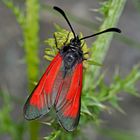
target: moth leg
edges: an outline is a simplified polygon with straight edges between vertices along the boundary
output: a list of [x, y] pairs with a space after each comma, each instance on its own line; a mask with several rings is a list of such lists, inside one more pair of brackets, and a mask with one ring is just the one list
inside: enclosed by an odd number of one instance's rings
[[85, 52], [84, 55], [87, 54], [89, 54], [89, 52]]
[[81, 59], [84, 61], [89, 60], [86, 58]]
[[64, 44], [65, 46], [69, 38], [70, 32], [67, 34], [66, 42], [65, 40]]
[[58, 46], [56, 36], [54, 33], [55, 44], [57, 49], [60, 51], [60, 48]]
[[[83, 61], [88, 60], [87, 58], [83, 57]], [[89, 52], [85, 52], [83, 55], [89, 54]]]
[[85, 44], [85, 40], [81, 46], [82, 49]]

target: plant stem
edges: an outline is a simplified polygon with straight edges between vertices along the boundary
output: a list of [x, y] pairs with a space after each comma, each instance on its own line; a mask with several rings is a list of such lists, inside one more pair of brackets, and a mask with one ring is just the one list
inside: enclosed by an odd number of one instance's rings
[[[26, 16], [24, 32], [24, 45], [26, 54], [25, 55], [27, 66], [27, 71], [28, 79], [32, 82], [36, 80], [37, 80], [39, 71], [38, 69], [39, 63], [38, 51], [39, 43], [39, 39], [38, 35], [39, 29], [39, 1], [37, 0], [26, 0]], [[33, 84], [29, 83], [29, 89], [31, 90], [33, 86], [31, 85]]]
[[[26, 3], [26, 15], [24, 15], [24, 13], [19, 7], [14, 5], [13, 1], [9, 0], [2, 0], [3, 3], [9, 8], [10, 8], [16, 17], [17, 21], [20, 25], [22, 30], [23, 30], [24, 46], [25, 54], [25, 58], [27, 66], [27, 70], [28, 84], [29, 94], [33, 87], [34, 87], [32, 83], [38, 79], [39, 69], [38, 70], [39, 62], [38, 50], [39, 46], [39, 35], [38, 37], [39, 30], [39, 6], [40, 8], [39, 0], [26, 0], [25, 5]], [[30, 140], [38, 140], [38, 138], [39, 124], [36, 122], [32, 122], [29, 124], [30, 136]]]
[[[39, 72], [39, 58], [38, 54], [39, 42], [38, 31], [39, 33], [39, 0], [26, 0], [26, 9], [25, 24], [23, 32], [24, 36], [24, 40], [25, 56], [27, 67], [27, 75], [29, 80], [28, 83], [28, 88], [30, 92], [33, 88], [34, 87], [32, 83], [33, 82], [37, 80]], [[36, 122], [31, 122], [29, 127], [30, 133], [30, 140], [38, 140], [38, 138], [39, 124]]]
[[[106, 12], [105, 19], [103, 23], [100, 28], [100, 32], [101, 31], [105, 29], [116, 26], [117, 23], [124, 7], [126, 0], [109, 0], [108, 3], [108, 11]], [[97, 40], [93, 43], [91, 50], [91, 59], [97, 61], [95, 62], [103, 63], [103, 61], [106, 55], [108, 48], [109, 50], [109, 45], [111, 41], [113, 33], [107, 33], [99, 36], [98, 36]], [[91, 88], [91, 87], [95, 82], [95, 81], [99, 74], [101, 67], [99, 67], [91, 65], [86, 71], [85, 74], [86, 75], [84, 79], [84, 84], [83, 90], [86, 91]]]

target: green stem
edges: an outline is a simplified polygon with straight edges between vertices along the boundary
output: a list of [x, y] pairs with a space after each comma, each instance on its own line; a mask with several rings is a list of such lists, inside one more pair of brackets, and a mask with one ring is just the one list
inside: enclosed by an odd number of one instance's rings
[[[118, 21], [124, 7], [126, 0], [109, 0], [107, 4], [108, 8], [107, 14], [105, 15], [105, 19], [103, 23], [100, 28], [100, 31], [111, 27], [115, 27]], [[93, 43], [91, 50], [91, 59], [95, 60], [96, 62], [103, 63], [103, 61], [106, 55], [108, 48], [109, 50], [109, 45], [111, 41], [113, 33], [107, 33], [99, 36], [98, 36], [97, 40]], [[83, 90], [88, 91], [86, 90], [91, 89], [91, 87], [95, 82], [96, 78], [100, 75], [99, 74], [101, 67], [99, 67], [91, 65], [86, 71], [85, 76], [86, 74], [84, 81], [84, 86]]]
[[[26, 3], [26, 14], [17, 6], [14, 5], [13, 1], [9, 0], [2, 0], [2, 1], [7, 7], [11, 9], [13, 13], [16, 17], [17, 21], [20, 25], [22, 30], [23, 30], [24, 46], [26, 63], [27, 65], [27, 70], [28, 84], [29, 94], [34, 87], [34, 85], [32, 83], [38, 79], [39, 69], [39, 58], [38, 54], [39, 42], [39, 35], [38, 37], [39, 29], [39, 6], [40, 8], [39, 0], [26, 0], [25, 5]], [[30, 140], [38, 140], [38, 138], [39, 124], [36, 122], [31, 122], [29, 126], [30, 134]]]
[[[28, 88], [30, 92], [33, 88], [35, 86], [31, 83], [37, 80], [39, 72], [39, 58], [38, 54], [39, 42], [39, 35], [38, 37], [39, 29], [39, 0], [26, 0], [26, 11], [24, 31], [24, 40], [25, 56], [27, 67], [27, 75], [29, 80], [28, 83]], [[38, 140], [38, 138], [39, 124], [36, 122], [31, 122], [29, 126], [30, 134], [30, 140]]]
[[[39, 43], [39, 39], [38, 35], [39, 29], [39, 1], [37, 0], [26, 0], [26, 16], [24, 32], [24, 41], [25, 55], [27, 66], [27, 74], [28, 78], [31, 82], [35, 82], [33, 81], [37, 80], [39, 71], [38, 72], [39, 60], [38, 51]], [[32, 85], [29, 81], [29, 89], [31, 90], [33, 86]]]

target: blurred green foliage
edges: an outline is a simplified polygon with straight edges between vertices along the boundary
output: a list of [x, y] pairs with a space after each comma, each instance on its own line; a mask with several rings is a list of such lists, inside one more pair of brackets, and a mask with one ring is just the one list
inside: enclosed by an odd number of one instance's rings
[[140, 135], [133, 133], [127, 130], [128, 131], [124, 130], [119, 130], [121, 129], [117, 130], [119, 129], [108, 128], [105, 128], [97, 130], [104, 136], [104, 137], [113, 139], [114, 140], [139, 140], [140, 139]]
[[11, 118], [11, 113], [13, 109], [13, 101], [11, 101], [12, 97], [11, 98], [8, 92], [3, 90], [4, 91], [0, 91], [0, 97], [3, 101], [3, 105], [0, 109], [0, 134], [5, 135], [8, 133], [10, 136], [11, 134], [11, 139], [16, 140], [20, 140], [18, 139], [22, 140], [24, 132], [25, 132], [25, 123], [24, 125], [23, 121], [19, 122]]
[[[14, 4], [12, 0], [2, 0], [3, 3], [10, 9], [11, 9], [17, 20], [22, 30], [23, 40], [23, 48], [25, 52], [25, 56], [24, 56], [27, 67], [27, 72], [28, 86], [29, 94], [35, 85], [32, 83], [38, 79], [39, 69], [39, 58], [38, 54], [39, 50], [39, 11], [40, 5], [39, 0], [26, 0], [25, 3], [25, 9], [23, 12], [21, 9], [18, 5]], [[32, 122], [29, 124], [29, 128], [28, 131], [30, 131], [30, 139], [32, 140], [36, 140], [38, 139], [38, 135], [39, 127], [37, 122]]]
[[[71, 140], [81, 134], [83, 138], [87, 136], [83, 136], [81, 128], [88, 123], [91, 122], [98, 125], [101, 123], [100, 116], [101, 111], [108, 111], [112, 108], [124, 113], [122, 109], [119, 105], [118, 93], [122, 92], [122, 91], [138, 97], [139, 97], [139, 93], [135, 86], [137, 81], [140, 80], [140, 66], [135, 66], [130, 73], [123, 78], [120, 75], [119, 71], [116, 71], [110, 84], [106, 84], [105, 79], [106, 72], [101, 73], [100, 71], [102, 67], [98, 67], [98, 62], [102, 64], [109, 47], [112, 37], [113, 33], [108, 33], [98, 37], [90, 49], [90, 60], [91, 58], [90, 64], [84, 73], [83, 89], [82, 94], [81, 118], [79, 126], [75, 131], [71, 133], [67, 133], [53, 122], [51, 126], [53, 130], [50, 135], [45, 137], [44, 139], [49, 140], [61, 139], [62, 140]], [[15, 16], [17, 21], [21, 27], [24, 40], [23, 44], [23, 48], [25, 52], [25, 61], [27, 65], [27, 69], [28, 87], [30, 92], [33, 87], [32, 82], [36, 81], [38, 77], [39, 72], [38, 68], [39, 64], [39, 59], [38, 55], [39, 47], [39, 13], [40, 7], [44, 7], [50, 12], [50, 6], [46, 5], [40, 6], [40, 2], [37, 0], [26, 0], [24, 10], [20, 9], [18, 5], [14, 4], [12, 0], [1, 0], [9, 9], [11, 9]], [[10, 114], [14, 107], [11, 105], [17, 100], [10, 100], [13, 99], [7, 92], [1, 91], [0, 95], [3, 100], [3, 105], [0, 111], [0, 134], [9, 134], [13, 140], [22, 140], [25, 134], [25, 133], [29, 132], [31, 140], [38, 140], [40, 136], [38, 132], [40, 128], [38, 123], [30, 123], [28, 126], [24, 121], [18, 122], [12, 119]], [[126, 0], [106, 0], [105, 2], [101, 3], [101, 7], [97, 11], [103, 15], [103, 22], [99, 29], [102, 30], [116, 25], [122, 12], [123, 8], [125, 4]], [[111, 130], [99, 130], [99, 132], [107, 134], [109, 138], [124, 140], [128, 138], [126, 133], [117, 133], [116, 130]], [[70, 15], [71, 19], [78, 23], [93, 29], [98, 26], [93, 23], [84, 20], [74, 16], [75, 15]], [[53, 39], [48, 39], [47, 42], [50, 46], [50, 48], [46, 48], [47, 59], [51, 60], [50, 56], [54, 56], [56, 53], [54, 46], [55, 45]], [[133, 40], [126, 37], [119, 36], [118, 39], [126, 43], [130, 44], [130, 41], [132, 46], [139, 46], [138, 43]], [[66, 35], [63, 28], [57, 28], [56, 34], [58, 30], [62, 37]], [[63, 37], [62, 40], [66, 40]], [[139, 9], [139, 6], [136, 7]], [[134, 138], [132, 134], [132, 138]]]

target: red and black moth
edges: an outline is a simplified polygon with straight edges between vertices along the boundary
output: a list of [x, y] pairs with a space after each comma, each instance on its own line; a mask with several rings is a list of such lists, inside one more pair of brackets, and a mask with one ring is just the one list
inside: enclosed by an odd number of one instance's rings
[[76, 35], [70, 23], [63, 10], [57, 7], [53, 7], [57, 11], [64, 17], [68, 24], [73, 34], [73, 37], [67, 45], [65, 44], [61, 48], [60, 50], [57, 45], [57, 40], [56, 42], [56, 46], [58, 49], [58, 53], [51, 62], [35, 88], [27, 100], [24, 107], [24, 115], [27, 120], [32, 120], [43, 116], [49, 112], [52, 107], [54, 107], [58, 121], [63, 128], [68, 131], [73, 131], [77, 126], [79, 122], [80, 114], [81, 95], [82, 87], [83, 64], [84, 59], [84, 53], [82, 49], [83, 43], [82, 45], [81, 40], [83, 40], [103, 33], [108, 32], [116, 32], [120, 33], [121, 31], [120, 29], [116, 28], [110, 28], [98, 33], [94, 34], [81, 38], [80, 39], [78, 35]]

